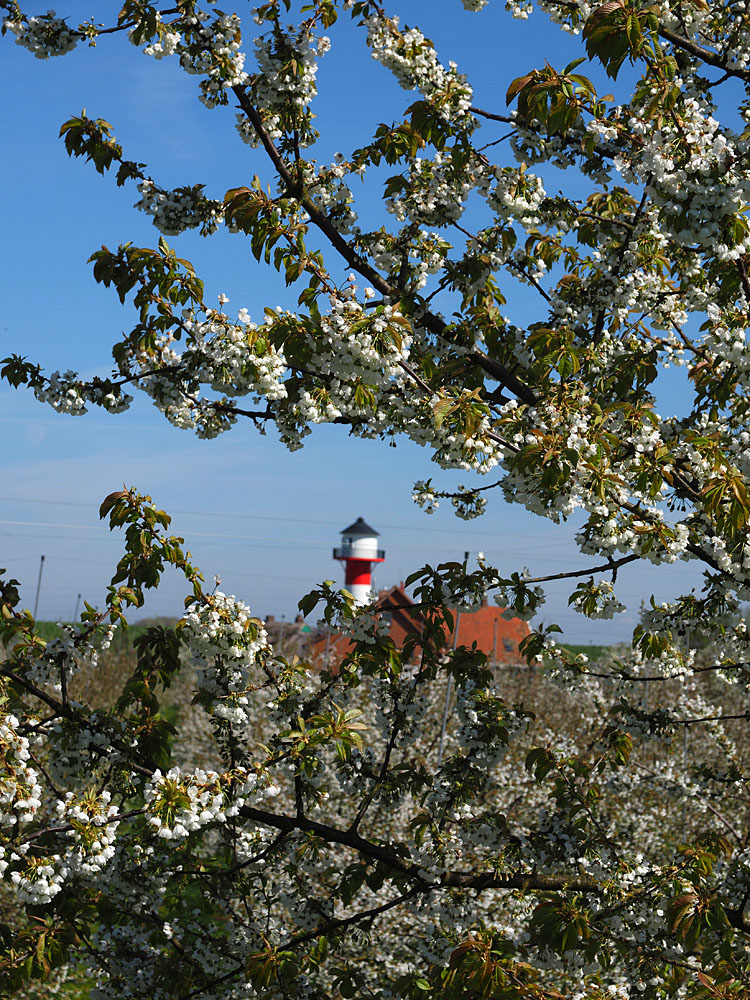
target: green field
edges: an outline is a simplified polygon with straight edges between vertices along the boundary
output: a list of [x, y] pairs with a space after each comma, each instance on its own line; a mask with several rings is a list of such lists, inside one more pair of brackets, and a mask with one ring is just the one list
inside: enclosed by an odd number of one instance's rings
[[571, 644], [566, 643], [564, 648], [574, 655], [581, 653], [585, 654], [591, 660], [597, 660], [612, 647], [604, 645]]

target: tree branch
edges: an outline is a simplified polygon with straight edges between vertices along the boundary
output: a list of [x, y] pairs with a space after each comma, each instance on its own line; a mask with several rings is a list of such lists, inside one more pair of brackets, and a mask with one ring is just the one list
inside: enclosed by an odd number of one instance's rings
[[700, 59], [706, 63], [722, 70], [728, 75], [737, 77], [744, 80], [750, 80], [750, 71], [729, 68], [722, 57], [687, 37], [678, 34], [660, 24], [658, 30], [658, 35], [665, 40]]
[[305, 817], [296, 817], [272, 813], [245, 805], [240, 811], [241, 815], [256, 822], [287, 832], [300, 830], [314, 834], [328, 843], [349, 847], [361, 855], [381, 863], [410, 878], [422, 891], [446, 888], [458, 888], [479, 890], [498, 889], [512, 889], [524, 891], [565, 891], [600, 892], [603, 886], [596, 879], [578, 874], [568, 875], [545, 875], [534, 873], [527, 873], [503, 875], [457, 871], [444, 872], [434, 883], [425, 879], [419, 866], [409, 862], [393, 847], [371, 842], [350, 829], [345, 830], [314, 821]]
[[486, 111], [475, 106], [470, 106], [469, 111], [474, 114], [487, 119], [500, 122], [506, 124], [510, 124], [514, 125], [518, 124], [517, 120], [514, 116], [500, 115]]
[[[239, 85], [232, 88], [243, 112], [247, 115], [278, 174], [291, 195], [297, 198], [308, 214], [312, 223], [321, 231], [350, 267], [364, 277], [379, 291], [390, 299], [397, 300], [403, 297], [404, 292], [389, 282], [360, 255], [338, 232], [329, 219], [299, 187], [288, 166], [268, 133], [258, 112], [249, 99], [244, 87]], [[488, 373], [525, 402], [533, 405], [538, 397], [533, 391], [501, 364], [476, 350], [471, 356]], [[427, 310], [420, 317], [420, 321], [430, 332], [442, 337], [449, 325], [439, 316]]]
[[639, 554], [631, 554], [616, 560], [610, 560], [605, 564], [585, 569], [558, 573], [534, 578], [530, 578], [523, 582], [532, 583], [537, 583], [554, 581], [592, 575], [598, 573], [617, 570], [622, 566], [642, 558]]
[[539, 395], [519, 379], [502, 364], [478, 349], [474, 349], [469, 355], [483, 370], [524, 402], [531, 406], [535, 406], [539, 399]]

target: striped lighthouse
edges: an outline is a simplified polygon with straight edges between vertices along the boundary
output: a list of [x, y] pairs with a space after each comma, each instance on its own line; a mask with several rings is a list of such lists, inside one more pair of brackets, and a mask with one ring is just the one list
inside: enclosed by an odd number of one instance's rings
[[341, 532], [341, 546], [333, 549], [333, 558], [345, 563], [345, 585], [360, 605], [369, 602], [372, 583], [372, 563], [385, 561], [385, 552], [377, 547], [378, 532], [371, 527], [361, 517]]

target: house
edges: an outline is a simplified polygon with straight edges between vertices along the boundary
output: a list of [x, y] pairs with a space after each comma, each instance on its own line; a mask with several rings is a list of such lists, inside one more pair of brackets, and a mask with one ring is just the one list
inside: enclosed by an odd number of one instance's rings
[[[502, 608], [486, 603], [474, 612], [454, 613], [454, 633], [447, 639], [446, 646], [461, 645], [471, 648], [474, 644], [488, 655], [490, 664], [516, 664], [524, 662], [519, 650], [519, 644], [531, 632], [528, 623], [518, 618], [506, 619]], [[377, 603], [380, 614], [389, 624], [389, 635], [399, 648], [407, 636], [421, 633], [423, 617], [401, 584], [379, 592]], [[353, 643], [341, 634], [332, 632], [318, 637], [310, 646], [308, 655], [312, 663], [322, 666], [338, 665], [353, 648]], [[414, 654], [419, 657], [419, 646]]]
[[286, 657], [288, 659], [294, 656], [304, 656], [314, 631], [305, 623], [302, 615], [298, 614], [293, 621], [279, 620], [273, 615], [268, 615], [265, 620], [265, 626], [269, 641], [277, 655]]

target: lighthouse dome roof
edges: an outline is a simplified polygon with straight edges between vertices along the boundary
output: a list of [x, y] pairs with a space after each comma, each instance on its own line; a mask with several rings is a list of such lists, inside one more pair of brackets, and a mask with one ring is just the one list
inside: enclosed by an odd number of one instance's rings
[[378, 532], [366, 523], [362, 517], [359, 517], [355, 522], [341, 531], [341, 535], [356, 536], [378, 536], [380, 532]]

